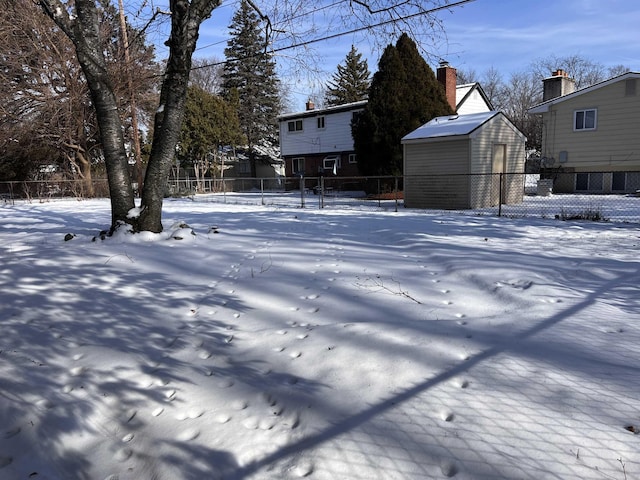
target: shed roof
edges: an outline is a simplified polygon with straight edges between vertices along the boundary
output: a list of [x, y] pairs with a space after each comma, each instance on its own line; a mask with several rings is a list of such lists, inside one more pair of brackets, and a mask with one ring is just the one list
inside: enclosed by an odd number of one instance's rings
[[494, 117], [502, 113], [496, 111], [478, 113], [462, 115], [453, 115], [437, 117], [408, 134], [402, 138], [402, 142], [413, 140], [453, 136], [461, 136], [468, 135]]

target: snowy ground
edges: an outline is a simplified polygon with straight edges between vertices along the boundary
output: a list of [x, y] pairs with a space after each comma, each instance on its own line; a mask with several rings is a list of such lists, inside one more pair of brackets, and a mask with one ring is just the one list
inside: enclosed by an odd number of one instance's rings
[[106, 200], [0, 205], [0, 479], [68, 480], [281, 479], [633, 479], [640, 476], [640, 369], [639, 227], [635, 225], [427, 214], [420, 211], [313, 210], [204, 203], [196, 200], [166, 201], [164, 234], [91, 240], [111, 218]]

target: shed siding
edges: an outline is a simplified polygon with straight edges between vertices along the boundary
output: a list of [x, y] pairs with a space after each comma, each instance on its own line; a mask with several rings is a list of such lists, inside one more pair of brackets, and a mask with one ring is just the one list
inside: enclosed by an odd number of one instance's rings
[[[497, 205], [502, 187], [502, 199], [504, 204], [515, 204], [523, 202], [524, 182], [525, 148], [525, 143], [522, 138], [501, 116], [484, 125], [472, 135], [471, 146], [471, 173], [475, 175], [471, 179], [471, 208], [479, 208]], [[493, 147], [498, 144], [506, 144], [506, 164], [503, 172], [493, 172]], [[504, 173], [503, 182], [501, 187], [499, 173]]]
[[405, 144], [404, 149], [405, 155], [404, 172], [405, 176], [404, 191], [404, 202], [406, 207], [413, 208], [427, 208], [460, 209], [468, 208], [469, 200], [469, 177], [465, 174], [469, 173], [469, 143], [466, 138], [461, 140]]
[[[625, 80], [620, 81], [550, 106], [550, 111], [543, 114], [544, 128], [543, 132], [544, 156], [555, 158], [554, 167], [562, 166], [577, 171], [596, 171], [600, 170], [619, 171], [640, 169], [640, 79], [636, 79], [638, 86], [635, 95], [627, 95]], [[597, 108], [597, 121], [596, 130], [584, 131], [574, 131], [574, 111]], [[559, 163], [561, 151], [567, 151], [567, 162]]]

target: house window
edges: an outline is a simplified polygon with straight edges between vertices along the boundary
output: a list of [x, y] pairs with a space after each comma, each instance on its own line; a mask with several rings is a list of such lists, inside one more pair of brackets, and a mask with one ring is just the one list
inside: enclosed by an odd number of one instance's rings
[[611, 190], [615, 192], [635, 191], [640, 189], [640, 172], [613, 172], [612, 177], [612, 183]]
[[239, 161], [237, 165], [237, 173], [240, 174], [249, 174], [251, 173], [250, 162], [248, 161]]
[[325, 127], [325, 117], [323, 116], [319, 117], [317, 117], [317, 128], [320, 129], [324, 129]]
[[349, 154], [348, 159], [348, 163], [351, 164], [355, 164], [357, 163], [357, 159], [356, 154]]
[[294, 121], [289, 121], [288, 124], [288, 131], [291, 132], [302, 131], [303, 129], [303, 124], [302, 120], [296, 120]]
[[304, 158], [302, 157], [300, 158], [293, 158], [292, 161], [292, 170], [293, 174], [304, 173], [305, 169], [305, 165]]
[[575, 191], [600, 192], [603, 190], [603, 173], [599, 172], [594, 173], [576, 173], [576, 184]]
[[323, 168], [326, 170], [336, 170], [341, 167], [340, 156], [338, 155], [332, 155], [325, 157], [323, 160]]
[[587, 110], [580, 110], [574, 112], [574, 130], [578, 131], [587, 130], [592, 130], [596, 129], [597, 109], [589, 109]]

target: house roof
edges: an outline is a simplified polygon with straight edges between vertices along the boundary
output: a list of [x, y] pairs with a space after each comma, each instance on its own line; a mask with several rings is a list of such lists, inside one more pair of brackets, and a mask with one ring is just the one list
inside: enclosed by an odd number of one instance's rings
[[468, 135], [497, 115], [501, 115], [501, 112], [493, 111], [462, 115], [438, 116], [402, 138], [402, 142], [414, 140], [440, 137], [459, 136], [463, 136]]
[[[294, 119], [304, 118], [356, 110], [363, 109], [367, 103], [367, 99], [360, 101], [334, 106], [283, 114], [278, 117], [279, 122]], [[492, 108], [491, 102], [479, 83], [475, 82], [456, 86], [456, 108], [459, 108], [469, 97], [474, 91], [478, 92], [490, 108]]]
[[640, 72], [626, 72], [626, 73], [575, 91], [571, 93], [551, 99], [536, 105], [526, 111], [530, 114], [539, 114], [547, 112], [552, 105], [563, 102], [570, 99], [575, 98], [590, 92], [618, 82], [624, 80], [634, 78], [640, 78]]
[[456, 86], [456, 109], [459, 109], [460, 107], [474, 91], [477, 91], [492, 111], [493, 107], [488, 97], [484, 91], [480, 83], [476, 82], [475, 83], [471, 83], [459, 85]]
[[278, 116], [278, 121], [284, 121], [296, 118], [303, 118], [342, 112], [362, 109], [367, 104], [367, 100], [363, 100], [361, 101], [355, 102], [334, 106], [318, 109], [305, 110], [305, 111], [289, 113]]

